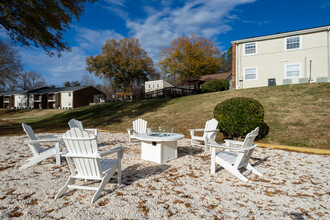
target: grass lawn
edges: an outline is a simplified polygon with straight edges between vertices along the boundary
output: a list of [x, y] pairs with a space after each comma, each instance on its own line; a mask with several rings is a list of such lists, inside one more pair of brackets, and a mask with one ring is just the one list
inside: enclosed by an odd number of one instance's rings
[[[213, 117], [213, 109], [219, 103], [229, 98], [236, 97], [250, 97], [259, 100], [265, 109], [265, 121], [270, 128], [268, 136], [259, 142], [275, 144], [317, 148], [330, 149], [330, 83], [315, 83], [311, 84], [305, 84], [277, 86], [220, 92], [196, 95], [172, 99], [148, 100], [101, 104], [83, 107], [72, 110], [0, 110], [0, 135], [10, 135], [23, 134], [20, 123], [24, 122], [30, 125], [38, 132], [65, 132], [68, 128], [67, 122], [72, 118], [74, 118], [82, 121], [85, 127], [105, 129], [112, 131], [123, 132], [132, 125], [132, 121], [138, 118], [142, 118], [148, 121], [148, 127], [157, 127], [159, 126], [173, 128], [175, 132], [184, 134], [189, 138], [189, 128], [203, 128], [206, 121]], [[223, 137], [220, 135], [219, 140]]]

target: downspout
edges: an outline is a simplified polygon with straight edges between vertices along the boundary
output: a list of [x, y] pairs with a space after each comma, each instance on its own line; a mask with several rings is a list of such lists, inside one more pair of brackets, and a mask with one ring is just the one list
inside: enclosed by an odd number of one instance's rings
[[236, 47], [235, 45], [236, 57], [235, 55], [236, 62], [235, 67], [236, 65], [236, 69], [235, 72], [236, 70], [235, 83], [235, 88], [236, 90], [240, 88], [238, 88], [239, 71], [238, 64], [239, 66], [238, 61], [238, 56], [239, 58], [238, 51], [238, 45], [239, 45], [236, 41], [235, 43]]
[[310, 60], [310, 76], [308, 82], [309, 84], [311, 82], [312, 68], [312, 60]]

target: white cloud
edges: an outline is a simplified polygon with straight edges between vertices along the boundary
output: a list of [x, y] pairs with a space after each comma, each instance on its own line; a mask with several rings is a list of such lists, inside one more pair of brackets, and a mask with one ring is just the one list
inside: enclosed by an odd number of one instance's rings
[[111, 4], [119, 6], [124, 6], [124, 4], [125, 0], [107, 0], [105, 1], [109, 4]]
[[99, 50], [100, 50], [107, 40], [111, 38], [120, 39], [124, 37], [112, 30], [95, 30], [82, 27], [75, 26], [74, 29], [76, 31], [77, 35], [76, 40], [79, 44], [80, 47], [84, 49], [92, 49], [99, 48]]
[[[81, 80], [82, 76], [87, 74], [94, 75], [85, 70], [86, 66], [86, 56], [99, 54], [104, 43], [110, 38], [114, 38], [119, 39], [123, 37], [112, 30], [95, 30], [83, 27], [73, 26], [76, 36], [75, 40], [79, 45], [72, 47], [72, 51], [67, 53], [63, 52], [61, 59], [56, 56], [50, 57], [46, 54], [44, 50], [40, 48], [22, 48], [20, 52], [22, 55], [22, 62], [24, 66], [24, 70], [27, 71], [33, 70], [43, 74], [48, 84], [54, 84], [59, 86], [63, 86], [63, 82], [68, 81]], [[94, 78], [97, 83], [101, 82], [98, 78]]]
[[[230, 15], [229, 14], [235, 7], [242, 4], [254, 2], [256, 0], [192, 0], [187, 2], [180, 8], [175, 8], [173, 9], [165, 6], [162, 10], [151, 9], [150, 7], [145, 7], [146, 11], [149, 15], [149, 17], [143, 21], [137, 20], [126, 19], [126, 25], [132, 32], [134, 36], [140, 40], [143, 48], [147, 50], [149, 55], [157, 62], [160, 51], [163, 48], [168, 47], [173, 40], [178, 37], [184, 35], [196, 34], [211, 38], [222, 33], [228, 32], [231, 28], [227, 23]], [[153, 13], [149, 14], [151, 10]]]
[[58, 86], [63, 86], [63, 82], [77, 80], [81, 80], [82, 76], [89, 73], [85, 70], [86, 66], [85, 60], [87, 56], [81, 48], [77, 47], [73, 47], [72, 52], [68, 53], [63, 53], [63, 55], [60, 59], [56, 56], [50, 57], [45, 53], [43, 49], [30, 48], [21, 50], [23, 65], [24, 63], [24, 70], [26, 71], [33, 70], [42, 73], [48, 84], [54, 84]]
[[322, 9], [327, 8], [329, 5], [330, 7], [330, 1], [326, 1], [322, 3], [321, 6]]

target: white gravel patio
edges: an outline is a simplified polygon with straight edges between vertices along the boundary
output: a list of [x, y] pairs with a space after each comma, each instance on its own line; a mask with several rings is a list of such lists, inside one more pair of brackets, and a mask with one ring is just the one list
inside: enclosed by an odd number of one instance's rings
[[[0, 137], [0, 219], [7, 219], [14, 216], [23, 219], [53, 218], [58, 219], [145, 219], [229, 219], [233, 218], [252, 219], [330, 219], [330, 156], [291, 152], [266, 148], [256, 148], [249, 162], [265, 176], [259, 177], [253, 174], [247, 176], [253, 183], [244, 183], [223, 169], [219, 169], [214, 176], [210, 175], [210, 152], [204, 153], [202, 148], [191, 147], [189, 139], [179, 140], [178, 145], [179, 158], [160, 164], [140, 160], [140, 145], [137, 141], [126, 149], [122, 163], [122, 185], [119, 189], [112, 179], [101, 194], [101, 198], [93, 204], [90, 203], [94, 191], [78, 190], [70, 190], [68, 194], [57, 200], [53, 198], [66, 181], [69, 175], [69, 171], [66, 161], [60, 166], [55, 165], [55, 159], [51, 158], [24, 170], [18, 170], [32, 154], [29, 149], [24, 143], [28, 136], [20, 136]], [[98, 139], [100, 151], [120, 146], [127, 146], [127, 134], [100, 132]], [[94, 185], [91, 181], [81, 181], [81, 184]]]

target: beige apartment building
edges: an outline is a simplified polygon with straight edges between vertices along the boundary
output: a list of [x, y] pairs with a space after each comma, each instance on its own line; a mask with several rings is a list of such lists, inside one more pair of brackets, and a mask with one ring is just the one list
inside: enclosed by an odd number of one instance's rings
[[158, 90], [169, 87], [173, 87], [173, 85], [172, 85], [167, 82], [163, 80], [157, 80], [153, 81], [146, 81], [145, 84], [145, 93], [153, 91]]
[[275, 34], [232, 41], [233, 50], [232, 83], [233, 89], [240, 89], [266, 86], [277, 85], [317, 82], [330, 82], [330, 35], [329, 37], [330, 26], [323, 26], [314, 28]]

